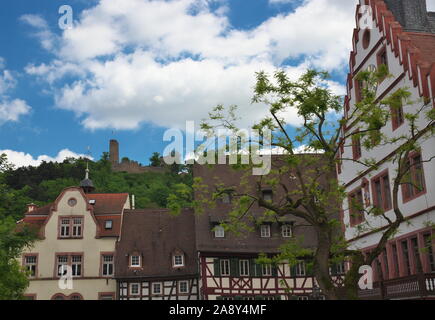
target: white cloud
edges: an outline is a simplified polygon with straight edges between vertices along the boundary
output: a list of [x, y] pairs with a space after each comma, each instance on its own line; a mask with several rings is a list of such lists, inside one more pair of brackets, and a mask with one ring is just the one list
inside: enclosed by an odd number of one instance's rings
[[1, 71], [1, 67], [0, 70], [0, 95], [1, 95], [5, 94], [7, 90], [14, 88], [16, 84], [16, 81], [10, 72], [11, 71], [5, 70]]
[[20, 116], [25, 115], [29, 113], [31, 109], [24, 100], [19, 99], [16, 99], [12, 100], [6, 100], [0, 101], [0, 125], [8, 121], [14, 121], [14, 122], [18, 121]]
[[34, 30], [31, 34], [39, 39], [41, 44], [44, 49], [50, 50], [54, 49], [55, 36], [50, 30], [48, 24], [44, 18], [39, 15], [31, 14], [25, 14], [20, 17], [20, 21], [24, 22], [34, 29]]
[[269, 3], [272, 4], [280, 4], [291, 3], [295, 3], [300, 0], [269, 0]]
[[18, 121], [20, 116], [30, 113], [31, 108], [24, 100], [18, 99], [10, 99], [6, 94], [16, 86], [17, 82], [9, 70], [2, 70], [5, 66], [5, 60], [0, 57], [0, 126], [8, 121]]
[[426, 0], [427, 6], [427, 10], [430, 11], [435, 12], [435, 0]]
[[62, 149], [55, 157], [51, 157], [46, 155], [41, 155], [35, 158], [31, 155], [27, 153], [17, 151], [9, 150], [0, 150], [0, 154], [6, 154], [8, 161], [18, 167], [32, 166], [36, 166], [41, 165], [42, 161], [51, 162], [63, 162], [67, 158], [77, 158], [84, 157], [92, 159], [88, 156], [82, 154], [78, 154], [67, 149]]
[[[148, 1], [144, 0], [101, 0], [98, 4], [82, 13], [73, 29], [65, 31], [54, 47], [62, 49], [51, 51], [58, 56], [49, 64], [29, 65], [26, 71], [47, 81], [54, 87], [56, 105], [60, 108], [72, 111], [79, 115], [83, 125], [90, 129], [112, 128], [121, 129], [133, 129], [145, 122], [167, 127], [183, 127], [186, 120], [199, 120], [207, 116], [208, 111], [217, 104], [238, 104], [244, 112], [244, 126], [264, 115], [264, 109], [250, 104], [256, 72], [262, 70], [271, 72], [289, 58], [300, 62], [285, 68], [294, 75], [300, 75], [309, 64], [322, 69], [343, 71], [347, 64], [354, 24], [354, 4], [349, 0], [308, 0], [293, 12], [272, 17], [252, 30], [236, 30], [231, 26], [223, 4], [220, 10], [212, 12], [207, 5], [208, 1], [199, 0]], [[77, 79], [61, 85], [57, 81], [66, 75], [74, 75]], [[294, 111], [285, 116], [290, 123], [298, 124]], [[31, 24], [45, 30], [44, 23], [35, 18]], [[330, 82], [334, 90], [343, 92], [343, 86]]]

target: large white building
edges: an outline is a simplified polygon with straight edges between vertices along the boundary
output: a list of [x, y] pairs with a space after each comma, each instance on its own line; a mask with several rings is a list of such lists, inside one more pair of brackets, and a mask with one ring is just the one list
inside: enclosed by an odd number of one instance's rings
[[[409, 123], [404, 117], [404, 113], [412, 113], [423, 106], [427, 111], [435, 107], [435, 13], [427, 12], [425, 0], [360, 0], [355, 16], [357, 25], [353, 35], [353, 50], [350, 56], [350, 71], [347, 83], [347, 94], [345, 102], [345, 116], [349, 115], [361, 97], [361, 85], [355, 78], [360, 71], [377, 68], [384, 63], [392, 76], [386, 78], [377, 86], [377, 96], [379, 101], [401, 88], [408, 88], [412, 95], [410, 99], [415, 104], [408, 106], [404, 103], [402, 108], [392, 110], [391, 123], [382, 129], [384, 134], [390, 137], [410, 134]], [[429, 161], [435, 154], [435, 136], [428, 139], [420, 139], [419, 143], [420, 151], [411, 153], [409, 158], [413, 185], [402, 184], [399, 191], [399, 205], [407, 221], [402, 223], [397, 234], [388, 243], [386, 248], [373, 265], [375, 281], [379, 281], [374, 290], [366, 294], [387, 299], [435, 297], [435, 265], [434, 248], [435, 196], [435, 160]], [[341, 148], [342, 158], [362, 159], [375, 158], [379, 166], [379, 170], [368, 170], [364, 165], [349, 161], [344, 161], [338, 171], [339, 180], [345, 187], [349, 197], [344, 201], [342, 218], [345, 228], [345, 236], [352, 248], [368, 252], [378, 243], [387, 224], [387, 220], [380, 216], [376, 217], [366, 213], [374, 206], [383, 209], [386, 216], [394, 221], [392, 199], [393, 178], [396, 174], [397, 164], [390, 162], [400, 144], [383, 145], [371, 150], [365, 149], [357, 139], [348, 139]], [[360, 8], [365, 5], [371, 6], [373, 28], [361, 28], [359, 22], [361, 17]], [[342, 136], [363, 128], [357, 120], [345, 128]], [[354, 212], [351, 205], [352, 201], [359, 201], [367, 211]], [[420, 129], [430, 124], [426, 117], [421, 116], [417, 123]]]

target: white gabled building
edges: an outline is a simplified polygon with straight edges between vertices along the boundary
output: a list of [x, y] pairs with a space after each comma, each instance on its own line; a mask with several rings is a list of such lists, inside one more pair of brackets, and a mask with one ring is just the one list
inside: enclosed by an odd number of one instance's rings
[[[391, 123], [382, 129], [384, 134], [391, 137], [409, 133], [409, 125], [402, 115], [425, 105], [427, 110], [435, 107], [435, 13], [427, 12], [425, 0], [360, 0], [356, 13], [357, 26], [353, 34], [353, 50], [350, 55], [350, 71], [347, 82], [347, 95], [345, 101], [345, 117], [349, 114], [361, 97], [360, 85], [355, 78], [361, 70], [377, 68], [382, 64], [386, 64], [392, 77], [384, 79], [378, 86], [377, 95], [380, 101], [400, 88], [408, 88], [412, 94], [411, 101], [419, 101], [411, 106], [403, 106], [410, 109], [393, 111]], [[373, 265], [374, 277], [379, 285], [370, 295], [387, 299], [435, 297], [435, 264], [434, 227], [429, 225], [435, 223], [435, 159], [429, 162], [423, 162], [435, 156], [435, 136], [420, 142], [421, 151], [410, 155], [409, 161], [413, 163], [412, 178], [416, 187], [401, 185], [399, 192], [399, 204], [406, 218], [395, 237], [389, 241], [386, 248]], [[350, 203], [356, 200], [362, 203], [367, 210], [376, 205], [384, 209], [387, 217], [394, 219], [392, 208], [392, 198], [393, 178], [396, 173], [397, 164], [388, 161], [400, 145], [379, 146], [372, 150], [367, 150], [356, 140], [348, 139], [341, 148], [342, 158], [364, 159], [373, 158], [379, 163], [379, 170], [367, 170], [364, 166], [351, 161], [344, 161], [338, 169], [339, 180], [346, 188], [348, 195], [343, 204], [342, 220], [344, 225], [345, 235], [351, 247], [367, 252], [377, 244], [387, 223], [385, 218], [370, 216], [363, 212], [353, 212]], [[360, 8], [365, 5], [372, 7], [373, 29], [359, 28]], [[355, 122], [344, 129], [343, 136], [359, 129], [359, 123]], [[422, 116], [417, 123], [422, 129], [430, 123]]]

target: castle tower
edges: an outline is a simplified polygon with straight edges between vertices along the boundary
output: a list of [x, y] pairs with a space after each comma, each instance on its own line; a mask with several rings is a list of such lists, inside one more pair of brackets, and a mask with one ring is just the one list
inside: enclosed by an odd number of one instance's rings
[[109, 161], [111, 162], [112, 166], [115, 166], [119, 164], [119, 144], [117, 140], [110, 140], [109, 153]]

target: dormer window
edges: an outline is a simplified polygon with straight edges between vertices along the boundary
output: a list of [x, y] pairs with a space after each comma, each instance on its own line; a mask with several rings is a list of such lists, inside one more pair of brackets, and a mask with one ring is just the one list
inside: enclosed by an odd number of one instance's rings
[[215, 226], [214, 230], [214, 234], [215, 238], [224, 238], [225, 236], [225, 231], [223, 227], [219, 225]]
[[184, 267], [184, 255], [182, 254], [174, 254], [173, 257], [173, 267]]
[[231, 202], [231, 197], [230, 193], [225, 192], [225, 193], [222, 194], [222, 202], [228, 204], [232, 203]]
[[137, 267], [141, 267], [141, 256], [139, 255], [131, 255], [130, 258], [130, 267], [137, 268]]
[[113, 225], [113, 221], [111, 220], [105, 220], [105, 229], [107, 230], [111, 230]]
[[281, 229], [282, 233], [282, 237], [287, 238], [293, 237], [292, 236], [292, 226], [289, 224], [284, 224], [286, 225], [282, 225]]
[[273, 201], [273, 194], [272, 190], [263, 190], [262, 192], [262, 196], [264, 201], [271, 201], [269, 202]]
[[261, 225], [260, 230], [262, 239], [263, 238], [269, 238], [271, 235], [270, 225], [266, 224], [267, 225]]

